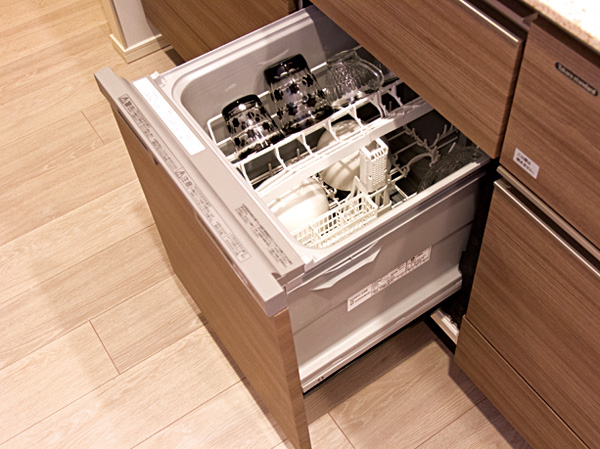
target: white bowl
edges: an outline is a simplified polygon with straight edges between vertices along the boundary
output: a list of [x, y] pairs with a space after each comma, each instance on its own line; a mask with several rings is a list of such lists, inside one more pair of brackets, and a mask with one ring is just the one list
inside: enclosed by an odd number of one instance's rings
[[329, 211], [329, 204], [326, 193], [320, 183], [312, 178], [307, 178], [296, 187], [278, 197], [277, 199], [271, 202], [268, 206], [286, 228], [291, 232], [296, 230], [307, 224], [323, 214]]
[[[359, 151], [342, 159], [319, 172], [321, 179], [328, 185], [338, 190], [347, 191], [351, 191], [354, 177], [360, 175], [360, 164]], [[331, 126], [338, 137], [342, 137], [358, 129], [359, 125], [353, 121], [344, 121]], [[330, 132], [326, 131], [320, 138], [317, 144], [317, 149], [322, 149], [335, 140]]]

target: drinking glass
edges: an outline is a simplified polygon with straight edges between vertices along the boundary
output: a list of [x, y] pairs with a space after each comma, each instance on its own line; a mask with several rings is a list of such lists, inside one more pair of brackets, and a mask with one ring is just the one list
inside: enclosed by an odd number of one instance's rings
[[336, 54], [327, 60], [326, 90], [330, 102], [334, 108], [342, 108], [376, 91], [383, 85], [384, 79], [382, 71], [373, 64], [359, 57], [354, 50], [347, 50]]
[[303, 56], [298, 54], [277, 63], [264, 70], [264, 74], [269, 86], [271, 96], [276, 108], [283, 132], [288, 135], [308, 127], [327, 117], [333, 113], [333, 109], [329, 103], [325, 94], [319, 85], [315, 77], [310, 70]]
[[234, 143], [236, 154], [240, 160], [252, 153], [264, 149], [282, 139], [284, 136], [262, 104], [258, 96], [254, 95], [249, 95], [238, 99], [229, 104], [221, 111], [226, 123], [228, 131]]

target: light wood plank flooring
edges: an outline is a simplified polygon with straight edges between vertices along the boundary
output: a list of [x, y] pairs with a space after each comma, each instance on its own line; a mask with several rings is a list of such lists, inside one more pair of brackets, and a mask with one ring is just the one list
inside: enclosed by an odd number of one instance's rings
[[[156, 229], [108, 107], [91, 76], [95, 71], [108, 65], [128, 80], [173, 67], [179, 59], [173, 52], [161, 51], [128, 65], [113, 51], [100, 0], [0, 0], [0, 158], [0, 448], [152, 448], [287, 448], [291, 446], [236, 367], [231, 362], [171, 270]], [[305, 396], [314, 448], [523, 448], [527, 445], [452, 361], [452, 357], [425, 325], [414, 324]]]

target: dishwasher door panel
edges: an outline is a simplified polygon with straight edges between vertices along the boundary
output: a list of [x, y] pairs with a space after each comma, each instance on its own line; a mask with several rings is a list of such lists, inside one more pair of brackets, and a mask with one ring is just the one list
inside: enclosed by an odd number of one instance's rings
[[296, 448], [310, 448], [310, 442], [302, 394], [298, 374], [288, 308], [273, 316], [267, 316], [259, 306], [252, 291], [223, 254], [222, 250], [203, 224], [199, 222], [195, 211], [173, 182], [164, 168], [157, 163], [140, 138], [116, 111], [117, 122], [175, 273], [209, 322], [211, 328], [236, 362]]

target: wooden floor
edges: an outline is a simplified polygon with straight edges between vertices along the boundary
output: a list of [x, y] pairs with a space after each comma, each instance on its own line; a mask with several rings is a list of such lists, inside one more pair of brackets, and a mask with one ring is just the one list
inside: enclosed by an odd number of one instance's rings
[[[168, 53], [161, 51], [127, 66], [111, 48], [107, 23], [99, 0], [0, 0], [0, 155], [0, 448], [129, 448], [133, 447], [256, 448], [289, 448], [289, 443], [224, 353], [171, 270], [133, 170], [109, 110], [91, 74], [107, 65], [129, 80], [176, 65]], [[314, 448], [524, 448], [526, 444], [455, 365], [451, 355], [422, 323], [408, 328], [306, 396]]]

